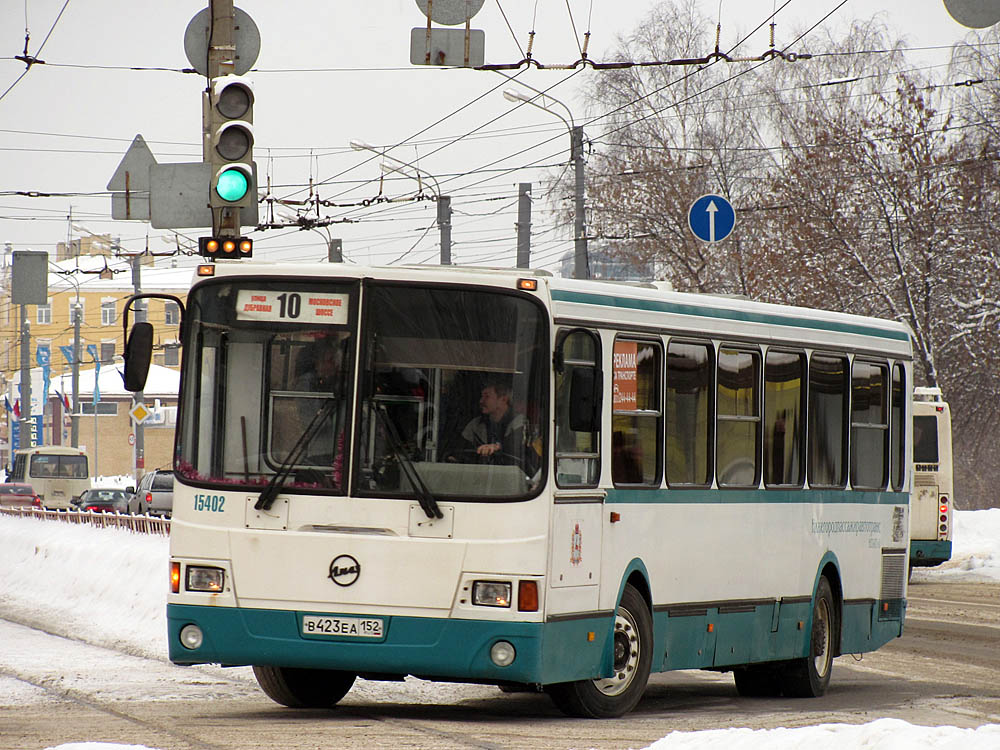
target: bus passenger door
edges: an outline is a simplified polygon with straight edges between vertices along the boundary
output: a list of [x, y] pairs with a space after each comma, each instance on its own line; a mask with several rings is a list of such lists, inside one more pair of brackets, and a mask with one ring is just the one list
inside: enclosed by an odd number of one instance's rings
[[601, 369], [601, 343], [597, 332], [581, 328], [561, 330], [557, 335], [555, 354], [555, 488], [550, 544], [548, 615], [593, 612], [598, 609], [605, 491], [600, 489], [603, 380]]
[[549, 602], [559, 608], [551, 614], [566, 612], [595, 611], [598, 607], [602, 538], [603, 492], [599, 490], [578, 491], [557, 491], [552, 521], [549, 578], [552, 589], [568, 589], [555, 592]]

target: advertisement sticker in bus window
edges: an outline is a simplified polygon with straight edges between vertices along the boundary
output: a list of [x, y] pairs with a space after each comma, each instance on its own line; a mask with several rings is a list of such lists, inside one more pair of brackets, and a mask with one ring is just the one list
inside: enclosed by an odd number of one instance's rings
[[638, 344], [633, 341], [616, 341], [613, 350], [613, 410], [637, 410], [637, 366]]
[[348, 323], [348, 295], [340, 293], [302, 292], [292, 292], [268, 290], [254, 290], [240, 289], [237, 298], [237, 320], [300, 323], [321, 323], [342, 325]]

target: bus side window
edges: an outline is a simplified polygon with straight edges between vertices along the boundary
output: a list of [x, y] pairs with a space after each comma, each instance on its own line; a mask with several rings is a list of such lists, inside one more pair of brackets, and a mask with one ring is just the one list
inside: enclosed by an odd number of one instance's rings
[[769, 349], [765, 357], [764, 372], [764, 461], [763, 466], [765, 487], [801, 487], [804, 479], [805, 467], [804, 455], [806, 390], [805, 385], [805, 353]]
[[667, 482], [669, 486], [710, 486], [712, 482], [712, 470], [714, 454], [714, 422], [712, 416], [714, 412], [714, 348], [710, 342], [685, 342], [671, 339], [667, 349], [665, 402], [666, 420], [666, 433], [665, 446]]
[[888, 373], [886, 365], [855, 360], [852, 367], [850, 461], [851, 482], [853, 486], [868, 489], [883, 489], [887, 484], [889, 435], [888, 424]]
[[[571, 395], [575, 381], [578, 386], [586, 381], [599, 385], [599, 344], [596, 334], [582, 329], [576, 329], [563, 334], [562, 340], [557, 342], [557, 351], [561, 352], [562, 367], [557, 369], [555, 376], [556, 399], [555, 438], [557, 484], [561, 487], [577, 487], [596, 486], [600, 477], [600, 431], [582, 431], [573, 429], [580, 418]], [[581, 375], [585, 373], [590, 377], [574, 377], [574, 371]]]
[[808, 398], [808, 479], [811, 487], [843, 487], [846, 481], [846, 434], [845, 425], [848, 414], [847, 382], [848, 370], [846, 357], [814, 353], [810, 359]]
[[619, 339], [614, 342], [612, 362], [612, 481], [616, 484], [659, 486], [662, 474], [662, 465], [661, 348], [658, 343], [638, 340]]
[[717, 408], [717, 482], [720, 487], [756, 487], [760, 480], [760, 453], [761, 437], [760, 392], [761, 352], [722, 346], [718, 355]]
[[892, 489], [898, 491], [902, 490], [907, 470], [905, 458], [905, 432], [909, 421], [906, 411], [907, 390], [906, 385], [906, 376], [902, 364], [896, 363], [893, 367], [891, 411], [891, 479]]

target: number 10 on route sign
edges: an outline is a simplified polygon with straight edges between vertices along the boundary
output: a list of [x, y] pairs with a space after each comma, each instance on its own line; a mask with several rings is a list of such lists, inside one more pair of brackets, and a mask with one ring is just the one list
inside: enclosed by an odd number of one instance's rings
[[732, 205], [726, 198], [712, 194], [707, 194], [700, 197], [691, 205], [688, 216], [689, 227], [696, 238], [705, 242], [713, 243], [721, 241], [730, 235], [735, 225], [736, 216]]

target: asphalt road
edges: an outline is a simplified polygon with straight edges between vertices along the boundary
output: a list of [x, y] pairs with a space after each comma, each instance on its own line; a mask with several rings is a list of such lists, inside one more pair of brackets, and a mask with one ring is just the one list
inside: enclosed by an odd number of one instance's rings
[[911, 583], [906, 635], [873, 654], [838, 658], [829, 692], [821, 699], [748, 699], [737, 696], [731, 675], [702, 672], [655, 674], [640, 706], [624, 719], [603, 721], [568, 719], [554, 709], [544, 694], [505, 694], [490, 686], [440, 685], [411, 681], [389, 684], [360, 682], [334, 710], [289, 711], [260, 694], [245, 670], [181, 668], [94, 647], [0, 620], [0, 750], [32, 750], [70, 742], [97, 741], [174, 749], [375, 748], [643, 748], [672, 731], [738, 727], [762, 728], [803, 726], [829, 722], [861, 723], [888, 716], [918, 724], [972, 727], [1000, 721], [1000, 584], [933, 584]]

